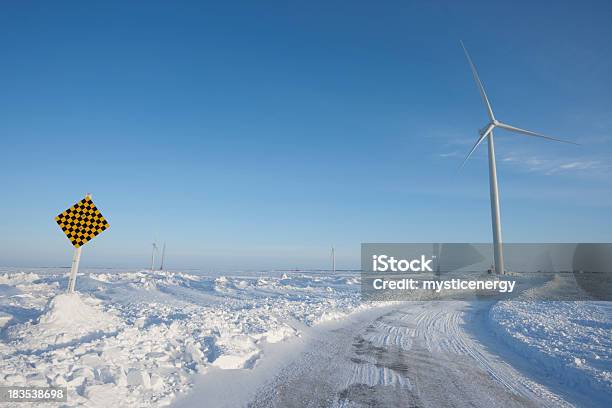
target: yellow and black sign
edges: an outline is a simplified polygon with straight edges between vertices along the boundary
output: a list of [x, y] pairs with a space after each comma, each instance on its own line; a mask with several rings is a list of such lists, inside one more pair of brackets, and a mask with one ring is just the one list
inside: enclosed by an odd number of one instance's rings
[[55, 220], [74, 246], [78, 248], [105, 230], [110, 227], [108, 223], [94, 204], [89, 195], [57, 216]]

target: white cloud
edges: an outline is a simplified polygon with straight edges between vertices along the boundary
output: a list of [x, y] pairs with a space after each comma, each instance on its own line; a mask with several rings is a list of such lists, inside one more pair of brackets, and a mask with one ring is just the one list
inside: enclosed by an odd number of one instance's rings
[[509, 154], [502, 157], [501, 161], [509, 164], [523, 171], [540, 173], [546, 175], [551, 175], [569, 173], [591, 176], [596, 175], [608, 175], [612, 169], [612, 165], [600, 160], [568, 158], [551, 158], [539, 156], [526, 156], [515, 154]]
[[438, 154], [438, 157], [446, 158], [451, 157], [455, 157], [459, 155], [460, 154], [456, 151], [451, 152], [443, 153]]

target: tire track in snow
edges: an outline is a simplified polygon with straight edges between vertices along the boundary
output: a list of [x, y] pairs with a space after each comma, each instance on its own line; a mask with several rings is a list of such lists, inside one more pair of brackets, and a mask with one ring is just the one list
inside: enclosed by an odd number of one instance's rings
[[408, 302], [369, 321], [357, 322], [329, 332], [315, 339], [306, 353], [288, 366], [250, 402], [250, 407], [377, 407], [390, 406], [413, 407], [515, 407], [571, 406], [544, 387], [530, 380], [492, 354], [466, 331], [466, 322], [475, 323], [484, 316], [489, 307], [486, 303], [447, 302]]

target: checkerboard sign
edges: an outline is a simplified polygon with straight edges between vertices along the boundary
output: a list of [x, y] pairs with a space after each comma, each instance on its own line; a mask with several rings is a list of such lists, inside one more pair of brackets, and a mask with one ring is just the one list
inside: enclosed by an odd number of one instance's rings
[[90, 196], [86, 197], [69, 208], [57, 216], [55, 220], [76, 249], [80, 247], [98, 235], [109, 227], [108, 223], [94, 204]]

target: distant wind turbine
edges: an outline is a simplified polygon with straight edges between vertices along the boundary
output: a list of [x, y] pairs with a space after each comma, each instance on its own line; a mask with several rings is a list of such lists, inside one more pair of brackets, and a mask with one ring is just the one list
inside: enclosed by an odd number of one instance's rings
[[496, 273], [504, 273], [504, 265], [500, 215], [499, 196], [493, 135], [493, 129], [499, 128], [524, 135], [542, 138], [554, 141], [579, 145], [576, 143], [554, 138], [532, 131], [523, 129], [498, 121], [495, 117], [490, 103], [485, 92], [484, 87], [479, 77], [475, 66], [472, 61], [468, 52], [462, 41], [461, 44], [469, 64], [475, 81], [480, 93], [488, 114], [489, 122], [484, 128], [479, 131], [479, 137], [461, 165], [462, 168], [476, 149], [486, 137], [488, 142], [488, 151], [489, 173], [492, 225], [494, 249], [494, 260]]
[[166, 248], [166, 242], [163, 243], [163, 244], [161, 256], [160, 271], [163, 271], [164, 269], [165, 252]]
[[158, 248], [157, 247], [156, 242], [152, 243], [152, 247], [151, 262], [151, 266], [150, 271], [153, 272], [154, 270], [155, 253], [156, 253]]

